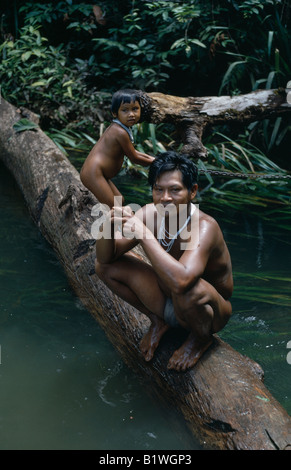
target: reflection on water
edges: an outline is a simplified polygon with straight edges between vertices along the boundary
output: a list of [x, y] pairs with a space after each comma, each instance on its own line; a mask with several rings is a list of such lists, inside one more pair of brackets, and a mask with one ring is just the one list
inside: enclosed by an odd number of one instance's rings
[[[183, 450], [195, 447], [182, 420], [175, 415], [169, 416], [148, 396], [134, 374], [125, 366], [97, 323], [83, 308], [68, 286], [67, 280], [54, 254], [31, 221], [15, 183], [2, 165], [0, 171], [1, 242], [0, 255], [1, 294], [0, 303], [0, 337], [1, 353], [0, 376], [0, 449], [145, 449]], [[289, 275], [290, 249], [284, 234], [266, 234], [262, 225], [259, 232], [255, 223], [248, 225], [236, 222], [223, 224], [224, 232], [231, 251], [236, 277], [237, 296], [233, 297], [234, 316], [221, 335], [235, 348], [259, 362], [265, 371], [265, 383], [290, 414], [291, 409], [290, 376], [291, 366], [287, 362], [287, 343], [291, 338], [290, 307], [272, 303], [272, 295], [282, 296], [281, 287]], [[255, 296], [266, 286], [268, 304], [255, 301]], [[244, 297], [244, 289], [256, 285], [252, 301]], [[242, 275], [261, 272], [264, 280], [255, 280]], [[269, 275], [275, 272], [277, 279], [271, 279]]]

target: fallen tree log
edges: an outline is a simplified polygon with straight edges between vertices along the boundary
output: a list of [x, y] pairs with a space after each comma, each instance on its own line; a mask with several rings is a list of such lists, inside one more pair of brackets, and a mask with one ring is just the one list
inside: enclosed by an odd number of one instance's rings
[[[192, 370], [182, 373], [167, 370], [166, 366], [169, 356], [177, 345], [178, 340], [170, 333], [165, 335], [151, 363], [145, 362], [139, 350], [138, 344], [149, 325], [149, 320], [112, 293], [98, 278], [94, 271], [94, 243], [90, 231], [93, 221], [91, 210], [97, 201], [81, 184], [78, 172], [56, 146], [40, 129], [16, 132], [13, 126], [22, 116], [20, 111], [2, 99], [0, 106], [0, 158], [13, 174], [23, 194], [31, 215], [42, 233], [56, 252], [73, 288], [87, 309], [97, 320], [126, 363], [140, 376], [147, 380], [155, 394], [182, 413], [191, 431], [203, 448], [210, 449], [223, 449], [270, 450], [291, 448], [291, 420], [287, 413], [262, 383], [262, 371], [259, 365], [237, 352], [216, 335], [214, 343]], [[33, 120], [35, 116], [27, 112], [26, 116]]]
[[236, 123], [238, 122], [246, 124], [275, 116], [280, 116], [291, 112], [291, 105], [287, 103], [287, 96], [285, 89], [274, 89], [270, 90], [259, 90], [250, 93], [233, 96], [222, 96], [218, 97], [214, 96], [202, 97], [180, 97], [154, 92], [141, 94], [144, 104], [144, 119], [156, 123], [166, 122], [174, 124], [179, 133], [184, 144], [182, 151], [190, 156], [197, 158], [205, 158], [207, 151], [202, 142], [203, 133], [208, 126], [213, 126], [224, 123]]

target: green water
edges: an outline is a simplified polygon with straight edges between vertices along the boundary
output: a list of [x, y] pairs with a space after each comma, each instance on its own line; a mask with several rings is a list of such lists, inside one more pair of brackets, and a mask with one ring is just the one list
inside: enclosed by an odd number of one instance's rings
[[[0, 165], [1, 244], [0, 249], [0, 348], [0, 449], [97, 449], [182, 450], [199, 448], [191, 439], [183, 420], [173, 412], [163, 409], [148, 396], [134, 374], [125, 366], [97, 323], [82, 306], [68, 285], [66, 277], [52, 250], [44, 240], [30, 218], [21, 195], [9, 173]], [[221, 336], [235, 348], [259, 362], [265, 370], [265, 383], [280, 403], [291, 413], [291, 366], [287, 362], [287, 342], [291, 340], [290, 292], [286, 280], [257, 280], [245, 278], [239, 275], [236, 282], [239, 289], [255, 286], [259, 290], [269, 286], [269, 296], [265, 294], [268, 303], [244, 300], [234, 295], [233, 304], [235, 313]], [[275, 273], [283, 279], [289, 276], [290, 258], [290, 245], [286, 234], [260, 224], [258, 220], [249, 220], [245, 217], [235, 221], [231, 219], [231, 214], [222, 214], [221, 218], [230, 220], [221, 223], [232, 255], [234, 270], [239, 273]], [[134, 193], [139, 190], [143, 200], [141, 184], [137, 184]], [[274, 304], [270, 302], [275, 292], [279, 297]]]

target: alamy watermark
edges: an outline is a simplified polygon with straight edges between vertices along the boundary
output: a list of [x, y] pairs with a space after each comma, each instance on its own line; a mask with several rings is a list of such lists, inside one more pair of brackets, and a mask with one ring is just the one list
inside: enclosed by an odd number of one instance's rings
[[[114, 196], [114, 206], [112, 212], [109, 206], [99, 203], [94, 206], [91, 211], [91, 215], [96, 218], [91, 227], [91, 234], [94, 239], [99, 240], [102, 238], [106, 239], [110, 239], [114, 236], [115, 240], [124, 238], [131, 239], [151, 239], [166, 240], [170, 241], [179, 238], [182, 250], [191, 249], [194, 243], [199, 241], [199, 204], [190, 204], [190, 212], [188, 204], [181, 204], [177, 206], [173, 204], [166, 205], [160, 204], [155, 205], [156, 210], [154, 216], [152, 212], [145, 210], [145, 223], [143, 223], [134, 215], [142, 208], [137, 204], [130, 204], [126, 207], [122, 206], [122, 198], [118, 196]], [[167, 218], [167, 224], [164, 223]]]
[[287, 103], [291, 105], [291, 80], [289, 81], [288, 82], [286, 86], [286, 95], [287, 95], [286, 97]]
[[291, 339], [287, 344], [287, 349], [290, 349], [290, 350], [287, 354], [287, 358], [286, 356], [287, 362], [290, 366], [291, 365]]

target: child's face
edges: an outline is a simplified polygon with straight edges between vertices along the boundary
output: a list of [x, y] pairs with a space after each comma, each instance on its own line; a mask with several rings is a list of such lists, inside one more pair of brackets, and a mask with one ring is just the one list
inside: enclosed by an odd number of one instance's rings
[[139, 121], [141, 114], [141, 109], [140, 105], [138, 101], [133, 101], [129, 103], [121, 103], [121, 104], [118, 110], [117, 116], [115, 115], [113, 116], [118, 118], [122, 124], [126, 125], [127, 127], [131, 127]]

